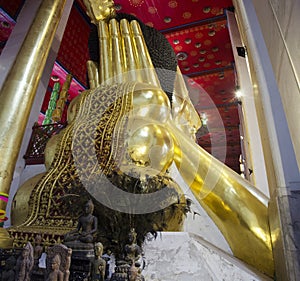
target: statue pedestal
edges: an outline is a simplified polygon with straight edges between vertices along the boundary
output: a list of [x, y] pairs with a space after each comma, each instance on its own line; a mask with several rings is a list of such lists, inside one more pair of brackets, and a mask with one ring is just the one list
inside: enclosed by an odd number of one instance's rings
[[93, 259], [94, 257], [94, 244], [92, 243], [84, 243], [75, 241], [73, 242], [67, 242], [63, 244], [72, 249], [72, 258], [83, 259]]
[[92, 243], [83, 243], [79, 241], [73, 241], [69, 242], [66, 242], [63, 244], [72, 249], [72, 253], [70, 271], [70, 280], [83, 280], [89, 276], [91, 271], [92, 260], [94, 259], [94, 244]]
[[146, 280], [153, 281], [161, 280], [168, 281], [196, 281], [219, 280], [230, 281], [234, 280], [253, 281], [269, 281], [273, 280], [238, 259], [218, 248], [196, 235], [185, 232], [163, 232], [158, 234], [156, 240], [150, 241], [146, 241], [143, 246], [145, 262], [146, 262], [145, 268], [142, 272]]

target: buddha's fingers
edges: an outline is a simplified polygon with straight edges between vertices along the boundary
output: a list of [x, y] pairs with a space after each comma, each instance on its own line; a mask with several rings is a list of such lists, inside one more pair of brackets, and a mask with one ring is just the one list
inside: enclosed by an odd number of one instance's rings
[[137, 71], [138, 67], [137, 58], [137, 54], [132, 35], [131, 27], [127, 19], [122, 19], [120, 22], [120, 30], [122, 38], [123, 38], [122, 43], [124, 62], [125, 69], [127, 76], [127, 81], [142, 81], [142, 78], [139, 72]]
[[109, 50], [110, 48], [110, 38], [107, 24], [103, 21], [99, 21], [98, 26], [99, 47], [100, 56], [99, 57], [99, 76], [100, 84], [106, 85], [109, 84], [109, 80], [112, 76], [112, 66], [110, 54]]
[[110, 56], [112, 68], [112, 83], [122, 83], [124, 79], [122, 74], [125, 72], [124, 61], [122, 43], [122, 39], [120, 35], [120, 31], [119, 24], [116, 20], [117, 19], [111, 19], [109, 23], [110, 45]]
[[160, 87], [160, 84], [155, 70], [153, 66], [152, 61], [145, 42], [143, 34], [141, 30], [140, 26], [137, 21], [134, 20], [130, 22], [130, 23], [136, 53], [138, 68], [141, 70], [143, 82], [142, 80], [141, 82], [152, 84], [152, 85]]

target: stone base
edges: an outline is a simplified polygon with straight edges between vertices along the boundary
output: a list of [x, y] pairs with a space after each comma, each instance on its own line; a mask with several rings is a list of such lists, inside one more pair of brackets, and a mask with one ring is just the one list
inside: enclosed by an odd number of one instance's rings
[[147, 281], [153, 280], [158, 281], [203, 281], [214, 280], [231, 281], [235, 280], [252, 281], [268, 281], [273, 280], [257, 271], [236, 258], [210, 244], [197, 235], [184, 232], [164, 232], [159, 234], [155, 241], [147, 241], [143, 247], [145, 255], [145, 268], [142, 273]]
[[74, 241], [70, 242], [64, 242], [64, 245], [68, 246], [66, 247], [72, 248], [72, 258], [81, 259], [90, 259], [94, 258], [94, 244], [92, 243], [83, 243], [79, 241]]
[[73, 249], [72, 250], [72, 258], [81, 259], [86, 259], [90, 260], [94, 258], [94, 251], [93, 249], [89, 250]]

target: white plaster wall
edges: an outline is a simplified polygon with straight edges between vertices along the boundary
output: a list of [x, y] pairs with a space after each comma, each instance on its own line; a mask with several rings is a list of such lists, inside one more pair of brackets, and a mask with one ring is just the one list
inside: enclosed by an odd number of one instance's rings
[[300, 11], [300, 0], [271, 0], [265, 1], [257, 0], [253, 0], [253, 4], [258, 18], [270, 57], [272, 65], [278, 85], [288, 124], [297, 160], [298, 166], [300, 166], [300, 112], [299, 108], [300, 104], [300, 89], [299, 85], [300, 67], [300, 46], [299, 33], [300, 19], [299, 15]]

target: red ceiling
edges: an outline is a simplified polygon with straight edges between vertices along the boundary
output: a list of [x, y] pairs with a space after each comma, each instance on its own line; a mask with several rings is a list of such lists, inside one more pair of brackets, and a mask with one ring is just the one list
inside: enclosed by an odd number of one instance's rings
[[[117, 5], [119, 11], [122, 12], [132, 14], [143, 20], [144, 23], [161, 31], [176, 27], [180, 27], [194, 23], [200, 22], [215, 17], [223, 15], [224, 9], [233, 5], [231, 0], [216, 0], [212, 1], [194, 0], [150, 0], [115, 0], [115, 4]], [[82, 0], [78, 1], [82, 3]]]
[[[232, 0], [121, 0], [115, 0], [116, 7], [119, 12], [133, 14], [148, 25], [154, 27], [163, 33], [173, 48], [178, 57], [178, 63], [182, 72], [186, 77], [187, 84], [193, 103], [201, 116], [204, 112], [208, 118], [207, 127], [198, 132], [198, 143], [208, 151], [233, 169], [239, 172], [239, 156], [241, 152], [239, 124], [238, 103], [234, 94], [236, 83], [234, 64], [225, 11], [232, 6]], [[73, 6], [57, 58], [60, 65], [73, 75], [82, 85], [86, 85], [86, 61], [88, 57], [88, 49], [87, 45], [90, 25], [85, 14], [83, 0], [76, 0]], [[16, 18], [23, 1], [8, 1], [0, 0], [0, 5], [12, 18]], [[60, 77], [61, 85], [65, 79], [62, 73], [63, 69], [57, 64], [52, 74]], [[45, 109], [53, 85], [50, 82], [42, 110]], [[77, 87], [70, 96], [77, 94], [79, 85], [76, 81]], [[1, 35], [9, 37], [1, 28]], [[1, 26], [3, 21], [1, 17]]]
[[15, 25], [15, 23], [13, 19], [4, 11], [0, 9], [0, 53], [1, 53], [7, 40], [11, 33]]
[[24, 0], [9, 0], [11, 1], [5, 0], [0, 0], [0, 8], [2, 8], [9, 16], [15, 20], [16, 20], [17, 17], [24, 3]]
[[228, 30], [226, 26], [226, 20], [221, 20], [214, 23], [200, 25], [168, 33], [164, 33], [166, 37], [177, 54], [178, 53], [182, 52], [188, 56], [185, 60], [179, 60], [179, 65], [183, 74], [188, 74], [190, 75], [205, 71], [209, 71], [221, 67], [226, 67], [231, 65], [233, 61], [233, 56], [229, 39]]

